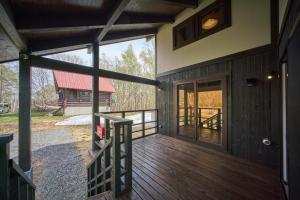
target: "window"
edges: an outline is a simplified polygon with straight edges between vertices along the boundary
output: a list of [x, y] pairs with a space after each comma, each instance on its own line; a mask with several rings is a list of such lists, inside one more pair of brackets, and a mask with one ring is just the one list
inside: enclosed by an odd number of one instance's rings
[[68, 95], [68, 98], [67, 99], [72, 101], [73, 99], [73, 101], [78, 99], [77, 92], [77, 90], [76, 90], [71, 89], [67, 91]]
[[195, 25], [194, 27], [195, 22], [194, 17], [186, 20], [179, 25], [174, 28], [173, 34], [175, 38], [174, 43], [174, 47], [178, 48], [186, 45], [194, 41], [195, 39]]
[[173, 45], [175, 49], [185, 46], [200, 39], [208, 36], [228, 27], [231, 25], [231, 7], [230, 0], [218, 0], [205, 8], [178, 25], [173, 28]]
[[90, 92], [88, 91], [79, 91], [79, 96], [81, 101], [87, 101], [87, 102], [91, 101], [90, 96]]

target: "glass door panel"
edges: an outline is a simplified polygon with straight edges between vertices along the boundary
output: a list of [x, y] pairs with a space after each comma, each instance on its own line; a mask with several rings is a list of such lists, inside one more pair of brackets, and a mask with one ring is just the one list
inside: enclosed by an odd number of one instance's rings
[[198, 118], [197, 123], [197, 139], [201, 141], [220, 145], [222, 144], [223, 112], [223, 100], [222, 102], [223, 97], [222, 86], [221, 81], [213, 81], [209, 82], [201, 82], [197, 83], [197, 114]]
[[195, 96], [194, 83], [188, 83], [184, 84], [181, 84], [177, 86], [177, 94], [178, 99], [177, 112], [177, 119], [178, 135], [184, 136], [190, 138], [195, 138], [195, 130], [196, 132], [195, 125]]

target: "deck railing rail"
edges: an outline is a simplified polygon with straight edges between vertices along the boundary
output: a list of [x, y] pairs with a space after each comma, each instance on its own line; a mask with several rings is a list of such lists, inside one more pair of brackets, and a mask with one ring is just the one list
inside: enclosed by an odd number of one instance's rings
[[9, 144], [13, 139], [13, 135], [11, 134], [0, 135], [0, 169], [1, 173], [0, 178], [0, 200], [35, 200], [35, 190], [36, 188], [31, 179], [24, 172], [14, 160], [9, 157], [10, 152], [9, 151]]
[[131, 120], [113, 116], [111, 114], [97, 113], [95, 115], [100, 118], [100, 123], [102, 117], [105, 122], [104, 127], [105, 133], [103, 137], [101, 138], [97, 135], [95, 142], [99, 149], [99, 151], [95, 153], [94, 158], [90, 163], [87, 168], [88, 178], [88, 197], [92, 196], [108, 191], [112, 191], [113, 196], [116, 197], [120, 196], [124, 192], [131, 190], [132, 186], [132, 125], [133, 121]]
[[[104, 114], [108, 114], [118, 116], [125, 119], [131, 115], [131, 117], [134, 113], [136, 115], [140, 115], [140, 121], [136, 122], [133, 122], [132, 126], [133, 126], [132, 131], [133, 135], [133, 139], [136, 139], [151, 135], [158, 133], [159, 128], [158, 109], [140, 109], [138, 110], [131, 110], [117, 111], [101, 112]], [[151, 114], [151, 115], [147, 121], [146, 115], [148, 114], [147, 113]]]

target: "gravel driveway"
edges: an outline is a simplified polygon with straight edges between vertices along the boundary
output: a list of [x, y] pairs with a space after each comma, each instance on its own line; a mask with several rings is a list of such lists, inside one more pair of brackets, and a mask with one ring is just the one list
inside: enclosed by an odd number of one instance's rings
[[[32, 155], [33, 177], [34, 182], [37, 187], [36, 194], [36, 199], [49, 200], [61, 200], [65, 199], [72, 200], [80, 200], [85, 199], [86, 195], [87, 185], [86, 180], [87, 176], [85, 167], [82, 156], [76, 147], [76, 143], [80, 143], [80, 141], [76, 141], [76, 137], [72, 137], [72, 133], [70, 129], [66, 128], [59, 128], [40, 132], [36, 132], [32, 133], [32, 149], [33, 151]], [[17, 160], [15, 156], [18, 154], [18, 139], [17, 135], [15, 135], [12, 143], [11, 141], [11, 157]]]

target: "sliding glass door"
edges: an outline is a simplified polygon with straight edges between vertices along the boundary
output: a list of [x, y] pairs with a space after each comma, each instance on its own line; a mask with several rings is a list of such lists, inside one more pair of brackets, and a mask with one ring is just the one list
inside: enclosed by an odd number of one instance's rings
[[197, 80], [187, 83], [180, 83], [176, 85], [177, 97], [177, 135], [189, 139], [200, 142], [225, 147], [227, 142], [226, 133], [226, 107], [227, 105], [226, 78], [217, 78], [215, 79]]

